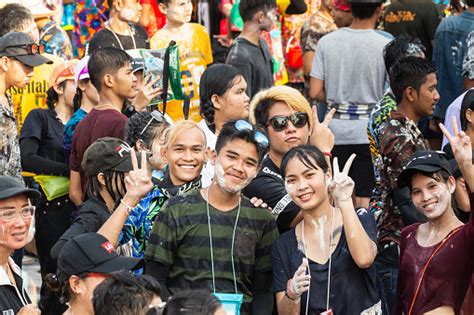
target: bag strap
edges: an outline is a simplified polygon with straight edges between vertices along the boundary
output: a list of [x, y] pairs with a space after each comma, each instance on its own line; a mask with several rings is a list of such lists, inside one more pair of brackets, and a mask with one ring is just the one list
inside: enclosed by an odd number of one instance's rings
[[161, 95], [163, 107], [162, 114], [165, 115], [166, 113], [166, 109], [168, 93], [169, 79], [169, 66], [170, 52], [170, 48], [175, 45], [177, 44], [174, 40], [170, 41], [167, 48], [166, 49], [164, 59], [163, 77], [162, 80], [163, 84], [162, 85], [163, 90]]
[[448, 240], [458, 232], [460, 231], [463, 226], [459, 226], [450, 232], [441, 242], [435, 250], [431, 255], [422, 270], [422, 271], [415, 293], [408, 312], [408, 315], [411, 315], [417, 298], [419, 293], [420, 288], [425, 275], [425, 273], [430, 264], [431, 261], [440, 249], [446, 244]]

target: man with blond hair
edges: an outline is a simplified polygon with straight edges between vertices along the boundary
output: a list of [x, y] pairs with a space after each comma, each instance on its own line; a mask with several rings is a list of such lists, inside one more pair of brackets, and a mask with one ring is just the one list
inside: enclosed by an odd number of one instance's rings
[[277, 86], [262, 91], [255, 95], [250, 106], [250, 121], [260, 127], [265, 128], [270, 140], [269, 154], [263, 160], [261, 169], [253, 181], [245, 188], [244, 193], [249, 198], [256, 197], [264, 201], [272, 209], [272, 213], [276, 219], [280, 233], [284, 232], [295, 226], [301, 219], [300, 210], [291, 200], [285, 189], [284, 182], [280, 172], [280, 166], [282, 158], [290, 149], [299, 145], [310, 143], [316, 146], [330, 158], [334, 141], [334, 137], [328, 126], [335, 111], [329, 112], [322, 124], [318, 122], [316, 108], [311, 108], [305, 97], [296, 89], [286, 86]]

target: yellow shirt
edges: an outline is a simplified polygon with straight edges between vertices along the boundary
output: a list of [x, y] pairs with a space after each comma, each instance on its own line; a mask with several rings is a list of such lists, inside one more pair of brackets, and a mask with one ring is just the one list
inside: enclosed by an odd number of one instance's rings
[[62, 61], [62, 58], [45, 53], [44, 56], [53, 61], [53, 64], [43, 64], [34, 68], [34, 74], [29, 84], [22, 88], [12, 87], [8, 90], [12, 97], [14, 108], [15, 117], [18, 125], [18, 130], [20, 131], [26, 117], [31, 110], [37, 108], [47, 108], [46, 103], [47, 91], [49, 88], [49, 83], [50, 77], [55, 66]]
[[[171, 40], [175, 40], [178, 46], [179, 62], [182, 88], [185, 95], [191, 99], [190, 104], [189, 119], [199, 122], [202, 118], [199, 112], [200, 105], [199, 98], [199, 84], [201, 76], [208, 64], [213, 62], [210, 38], [205, 27], [199, 24], [193, 23], [187, 23], [188, 29], [186, 32], [185, 38], [179, 39], [174, 38], [173, 33], [168, 30], [160, 29], [150, 40], [150, 45], [151, 49], [159, 49], [166, 48]], [[184, 118], [183, 113], [183, 101], [179, 100], [167, 101], [167, 112], [172, 119], [176, 121]]]

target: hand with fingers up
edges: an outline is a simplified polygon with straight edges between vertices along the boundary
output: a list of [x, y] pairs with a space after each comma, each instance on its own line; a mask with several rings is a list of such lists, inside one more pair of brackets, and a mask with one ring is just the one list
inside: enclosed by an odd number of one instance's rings
[[455, 158], [463, 175], [465, 180], [469, 187], [471, 191], [474, 189], [474, 170], [472, 164], [472, 145], [470, 137], [463, 131], [459, 131], [457, 125], [455, 116], [452, 117], [453, 131], [453, 135], [447, 130], [445, 126], [441, 123], [438, 125], [448, 140], [450, 144]]
[[147, 195], [147, 194], [153, 187], [151, 176], [148, 170], [148, 164], [145, 150], [141, 152], [141, 167], [138, 167], [138, 162], [135, 150], [133, 148], [131, 152], [131, 157], [133, 170], [129, 172], [125, 178], [126, 194], [123, 200], [130, 198], [133, 203], [136, 203], [140, 200]]
[[342, 171], [340, 173], [337, 156], [333, 160], [333, 178], [330, 183], [328, 187], [328, 191], [336, 207], [340, 208], [340, 204], [346, 202], [352, 202], [352, 194], [355, 186], [354, 181], [350, 178], [348, 174], [353, 161], [357, 154], [352, 154], [346, 162]]
[[323, 152], [331, 152], [334, 146], [334, 135], [329, 128], [329, 124], [331, 121], [336, 111], [335, 109], [331, 109], [327, 114], [323, 122], [321, 124], [319, 121], [316, 107], [314, 106], [312, 107], [313, 115], [313, 126], [310, 137], [309, 143], [315, 146]]
[[149, 74], [143, 79], [146, 84], [143, 84], [133, 102], [136, 111], [141, 111], [145, 110], [147, 105], [151, 102], [152, 99], [162, 94], [162, 89], [158, 87], [152, 87], [160, 80], [161, 76], [157, 75], [154, 79], [151, 79], [151, 74]]

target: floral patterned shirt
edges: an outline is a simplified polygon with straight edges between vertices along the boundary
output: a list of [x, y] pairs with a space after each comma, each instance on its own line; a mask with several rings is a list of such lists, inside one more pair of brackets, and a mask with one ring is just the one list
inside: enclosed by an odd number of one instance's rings
[[17, 125], [13, 110], [13, 104], [11, 96], [7, 93], [5, 94], [8, 104], [0, 104], [0, 174], [15, 177], [22, 180], [21, 173], [21, 161]]

